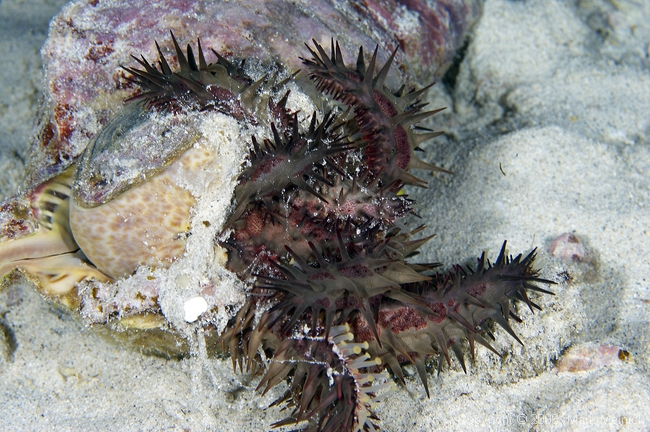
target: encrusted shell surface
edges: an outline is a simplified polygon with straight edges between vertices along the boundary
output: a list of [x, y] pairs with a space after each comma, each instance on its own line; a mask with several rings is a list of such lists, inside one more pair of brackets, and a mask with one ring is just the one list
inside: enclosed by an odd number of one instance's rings
[[140, 103], [132, 103], [127, 105], [107, 124], [91, 140], [79, 161], [74, 184], [74, 202], [83, 207], [96, 207], [109, 201], [129, 189], [149, 180], [172, 162], [199, 139], [199, 135], [191, 121], [187, 116], [166, 115], [150, 111]]

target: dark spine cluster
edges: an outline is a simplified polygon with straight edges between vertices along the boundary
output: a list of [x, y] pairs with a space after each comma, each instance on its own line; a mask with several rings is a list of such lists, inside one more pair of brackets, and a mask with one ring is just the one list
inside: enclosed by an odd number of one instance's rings
[[[539, 307], [528, 298], [527, 290], [551, 294], [535, 283], [553, 283], [540, 278], [533, 266], [535, 251], [526, 256], [508, 257], [504, 245], [494, 265], [482, 255], [475, 269], [457, 266], [445, 275], [432, 272], [437, 264], [412, 262], [419, 247], [431, 237], [418, 237], [424, 226], [405, 233], [396, 223], [413, 212], [414, 203], [401, 190], [406, 185], [426, 187], [427, 183], [410, 172], [414, 169], [445, 171], [414, 156], [421, 143], [441, 133], [432, 131], [416, 134], [412, 126], [440, 110], [424, 111], [420, 98], [428, 88], [390, 90], [384, 85], [395, 54], [376, 72], [377, 48], [367, 66], [361, 48], [354, 69], [345, 65], [340, 48], [333, 41], [330, 55], [316, 42], [303, 62], [318, 91], [349, 108], [343, 115], [312, 113], [306, 128], [301, 128], [298, 116], [286, 108], [287, 95], [278, 102], [269, 101], [270, 139], [251, 139], [251, 151], [236, 185], [234, 210], [217, 241], [229, 251], [228, 268], [253, 285], [246, 301], [220, 339], [232, 357], [234, 369], [257, 372], [261, 365], [266, 366], [258, 388], [265, 392], [287, 379], [291, 382], [285, 394], [275, 402], [291, 410], [288, 417], [274, 426], [297, 424], [309, 431], [345, 431], [378, 429], [373, 407], [392, 385], [386, 369], [403, 382], [402, 363], [414, 364], [427, 391], [427, 360], [450, 363], [450, 350], [465, 368], [463, 340], [468, 340], [472, 357], [476, 342], [499, 354], [486, 339], [493, 337], [488, 324], [495, 321], [518, 341], [509, 320], [521, 321], [510, 308], [511, 299], [525, 302], [532, 310]], [[174, 40], [182, 71], [173, 74], [160, 53], [160, 70], [139, 59], [145, 70], [128, 69], [148, 91], [136, 96], [151, 106], [178, 106], [178, 99], [200, 109], [214, 107], [245, 121], [257, 122], [250, 107], [258, 86], [220, 55], [216, 64], [207, 66], [200, 46], [198, 65], [188, 45], [187, 59]], [[222, 83], [237, 92], [214, 91]]]
[[367, 67], [365, 63], [362, 47], [359, 51], [355, 69], [351, 69], [344, 64], [342, 53], [338, 44], [333, 41], [329, 57], [322, 47], [314, 40], [314, 50], [308, 46], [312, 59], [302, 59], [319, 90], [354, 109], [356, 124], [366, 144], [364, 151], [365, 157], [365, 166], [373, 176], [379, 177], [386, 184], [397, 182], [408, 185], [426, 186], [426, 182], [414, 176], [408, 170], [415, 169], [424, 169], [432, 171], [447, 171], [418, 159], [413, 152], [419, 149], [418, 145], [441, 134], [433, 131], [421, 134], [414, 134], [411, 126], [444, 109], [444, 108], [423, 112], [422, 108], [427, 104], [420, 103], [420, 98], [433, 84], [416, 91], [408, 91], [405, 85], [395, 92], [388, 91], [384, 84], [397, 50], [392, 55], [375, 76], [375, 69], [377, 53], [377, 47]]
[[185, 109], [216, 109], [237, 119], [253, 120], [251, 111], [255, 105], [256, 93], [265, 80], [265, 77], [255, 82], [244, 72], [243, 65], [237, 66], [212, 49], [213, 54], [217, 57], [217, 63], [207, 64], [200, 42], [198, 42], [198, 63], [189, 44], [185, 55], [173, 34], [170, 32], [180, 69], [173, 72], [157, 42], [156, 47], [159, 55], [158, 66], [150, 64], [143, 56], [139, 58], [132, 56], [144, 69], [122, 67], [134, 77], [129, 79], [144, 90], [126, 100], [127, 103], [142, 102], [146, 108], [164, 111], [179, 112]]

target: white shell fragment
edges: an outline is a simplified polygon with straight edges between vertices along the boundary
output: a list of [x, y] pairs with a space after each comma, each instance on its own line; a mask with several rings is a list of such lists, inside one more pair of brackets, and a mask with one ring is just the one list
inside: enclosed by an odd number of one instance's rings
[[185, 321], [191, 323], [196, 321], [200, 315], [208, 310], [208, 304], [206, 300], [202, 297], [195, 297], [185, 302], [184, 307], [184, 317]]

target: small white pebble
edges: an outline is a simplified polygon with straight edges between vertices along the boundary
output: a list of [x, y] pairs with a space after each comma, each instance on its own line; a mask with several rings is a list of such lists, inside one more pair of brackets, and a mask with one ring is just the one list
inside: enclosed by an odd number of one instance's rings
[[208, 310], [208, 303], [204, 298], [200, 297], [195, 297], [185, 302], [184, 307], [185, 316], [184, 317], [185, 321], [192, 323], [197, 320], [200, 315]]

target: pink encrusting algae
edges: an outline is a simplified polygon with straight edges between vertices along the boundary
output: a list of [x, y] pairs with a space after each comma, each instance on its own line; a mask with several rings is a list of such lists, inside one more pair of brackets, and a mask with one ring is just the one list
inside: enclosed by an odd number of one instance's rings
[[[533, 264], [537, 252], [510, 257], [505, 243], [493, 264], [483, 253], [473, 266], [457, 266], [445, 273], [434, 272], [439, 264], [413, 261], [420, 247], [433, 236], [423, 237], [424, 224], [407, 231], [405, 221], [418, 207], [404, 192], [404, 186], [425, 187], [424, 172], [449, 173], [415, 154], [423, 143], [442, 134], [418, 125], [442, 109], [427, 109], [422, 101], [435, 78], [440, 78], [480, 10], [480, 1], [390, 1], [344, 6], [318, 1], [300, 7], [278, 0], [257, 3], [165, 1], [146, 9], [140, 0], [127, 5], [94, 1], [73, 3], [53, 25], [51, 41], [45, 47], [50, 98], [31, 163], [30, 182], [53, 189], [54, 181], [43, 183], [64, 170], [71, 163], [78, 164], [73, 186], [52, 193], [51, 214], [65, 219], [68, 199], [79, 214], [101, 209], [142, 184], [152, 184], [184, 154], [186, 166], [199, 165], [212, 156], [189, 151], [197, 141], [183, 127], [163, 129], [171, 144], [145, 161], [150, 149], [111, 147], [125, 133], [136, 138], [157, 131], [154, 119], [159, 115], [180, 126], [186, 117], [216, 112], [265, 134], [245, 138], [250, 148], [233, 188], [234, 205], [209, 242], [211, 247], [227, 250], [225, 267], [247, 284], [246, 299], [218, 338], [236, 368], [262, 374], [258, 387], [263, 393], [288, 380], [288, 390], [273, 403], [288, 409], [288, 416], [273, 426], [295, 425], [307, 431], [347, 431], [379, 429], [374, 407], [395, 387], [390, 374], [403, 382], [402, 364], [414, 364], [428, 395], [427, 364], [436, 360], [438, 371], [455, 356], [465, 370], [465, 339], [472, 357], [477, 343], [500, 355], [490, 343], [495, 322], [521, 344], [510, 322], [521, 322], [510, 301], [523, 302], [532, 312], [540, 307], [528, 296], [531, 291], [550, 295]], [[84, 279], [74, 307], [80, 307], [86, 317], [109, 320], [99, 298], [110, 279], [107, 275], [98, 285]], [[290, 108], [288, 83], [303, 89], [317, 109], [309, 113]], [[28, 220], [6, 203], [5, 239], [13, 240]], [[132, 174], [105, 169], [113, 158], [139, 161], [139, 170]], [[169, 224], [182, 249], [191, 225], [186, 216]], [[147, 313], [160, 313], [155, 282], [147, 286]], [[253, 80], [244, 61], [264, 63], [268, 72]], [[102, 274], [89, 251], [81, 248], [83, 264]], [[390, 8], [409, 15], [417, 32], [396, 19]], [[132, 53], [154, 51], [158, 60], [134, 55], [131, 62], [122, 55], [126, 48]], [[116, 116], [110, 102], [117, 98], [126, 99], [126, 107]], [[168, 268], [183, 252], [166, 257], [160, 268]], [[112, 316], [132, 313], [112, 304]], [[72, 36], [69, 45], [57, 45], [60, 36]], [[179, 44], [193, 39], [200, 35], [196, 48]], [[194, 198], [180, 206], [189, 215]], [[208, 320], [200, 321], [204, 327], [217, 326]], [[86, 79], [70, 80], [74, 73]], [[79, 218], [70, 214], [70, 225]]]

